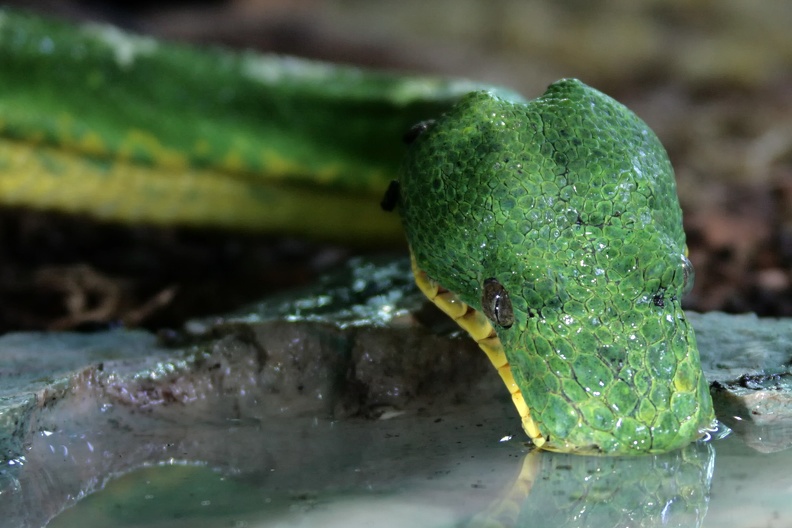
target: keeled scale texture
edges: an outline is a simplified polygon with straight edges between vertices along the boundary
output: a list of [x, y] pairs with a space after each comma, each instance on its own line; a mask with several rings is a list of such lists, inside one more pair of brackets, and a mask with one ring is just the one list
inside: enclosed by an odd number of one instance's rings
[[686, 445], [713, 421], [711, 398], [701, 370], [693, 331], [679, 305], [685, 284], [684, 259], [685, 242], [672, 168], [666, 154], [652, 130], [623, 105], [576, 80], [562, 80], [552, 84], [543, 96], [527, 103], [506, 101], [483, 91], [472, 93], [413, 142], [401, 176], [400, 209], [409, 242], [421, 269], [473, 307], [481, 310], [481, 285], [486, 278], [495, 278], [509, 290], [515, 313], [515, 323], [510, 329], [496, 328], [523, 395], [551, 450], [615, 453], [663, 452]]

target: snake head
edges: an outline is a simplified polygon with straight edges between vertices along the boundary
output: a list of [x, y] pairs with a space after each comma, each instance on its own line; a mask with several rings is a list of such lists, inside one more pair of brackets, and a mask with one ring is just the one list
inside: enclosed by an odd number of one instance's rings
[[662, 452], [681, 447], [701, 435], [714, 419], [708, 385], [702, 373], [694, 333], [681, 308], [681, 298], [692, 283], [692, 267], [685, 255], [685, 241], [673, 172], [665, 150], [649, 127], [623, 105], [576, 80], [563, 80], [551, 85], [543, 97], [527, 102], [505, 100], [486, 92], [473, 92], [413, 140], [400, 179], [400, 213], [417, 265], [431, 278], [490, 319], [501, 342], [513, 374], [546, 448], [568, 452], [616, 454]]

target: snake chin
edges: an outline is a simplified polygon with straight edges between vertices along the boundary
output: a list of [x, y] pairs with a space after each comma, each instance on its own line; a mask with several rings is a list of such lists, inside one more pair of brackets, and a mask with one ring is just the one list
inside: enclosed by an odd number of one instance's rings
[[558, 446], [552, 444], [550, 435], [545, 436], [545, 444], [537, 448], [540, 450], [558, 453], [578, 455], [589, 456], [603, 456], [609, 454], [596, 444], [582, 445], [568, 445], [566, 444]]

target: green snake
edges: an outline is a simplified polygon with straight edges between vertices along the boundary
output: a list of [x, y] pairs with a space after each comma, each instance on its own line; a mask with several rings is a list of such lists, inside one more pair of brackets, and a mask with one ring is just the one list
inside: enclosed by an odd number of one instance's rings
[[702, 372], [694, 334], [679, 304], [693, 280], [672, 169], [665, 150], [649, 127], [623, 105], [578, 81], [567, 79], [552, 84], [544, 95], [530, 102], [504, 99], [485, 91], [471, 93], [436, 121], [421, 124], [410, 147], [395, 194], [413, 257], [415, 278], [424, 293], [465, 328], [489, 356], [512, 395], [526, 432], [536, 445], [549, 450], [587, 454], [658, 453], [680, 448], [699, 436], [715, 420], [708, 385]]
[[422, 291], [473, 336], [502, 376], [533, 444], [544, 449], [585, 454], [658, 453], [677, 449], [700, 437], [715, 419], [707, 383], [702, 374], [694, 335], [679, 302], [692, 280], [671, 164], [658, 139], [642, 121], [618, 102], [576, 80], [559, 80], [537, 99], [527, 102], [508, 90], [462, 82], [360, 71], [354, 68], [165, 44], [102, 26], [76, 27], [12, 11], [0, 14], [0, 204], [82, 213], [122, 222], [177, 223], [296, 232], [314, 236], [374, 241], [391, 237], [399, 228], [391, 216], [378, 211], [375, 196], [397, 172], [404, 148], [397, 139], [409, 126], [407, 156], [385, 202], [398, 208], [413, 257], [415, 279]]

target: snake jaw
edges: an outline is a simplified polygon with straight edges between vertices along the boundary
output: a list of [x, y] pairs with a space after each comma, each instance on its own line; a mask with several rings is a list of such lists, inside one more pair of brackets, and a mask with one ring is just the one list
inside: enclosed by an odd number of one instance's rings
[[541, 432], [538, 425], [531, 415], [531, 412], [514, 377], [502, 344], [493, 326], [484, 314], [465, 303], [454, 293], [444, 288], [430, 277], [418, 266], [414, 254], [410, 250], [412, 272], [417, 286], [428, 299], [443, 312], [450, 317], [463, 329], [468, 333], [484, 352], [498, 373], [507, 389], [511, 395], [513, 403], [521, 418], [522, 427], [537, 448], [545, 446], [547, 439]]
[[416, 285], [427, 298], [444, 313], [450, 317], [464, 330], [469, 334], [487, 356], [501, 378], [512, 398], [512, 402], [520, 417], [522, 427], [536, 448], [555, 452], [574, 453], [584, 455], [602, 455], [602, 450], [596, 445], [582, 447], [563, 441], [559, 443], [551, 442], [550, 435], [543, 434], [528, 405], [514, 377], [502, 343], [489, 319], [481, 312], [473, 308], [460, 299], [456, 294], [446, 289], [427, 275], [417, 264], [414, 253], [410, 250], [411, 266]]

